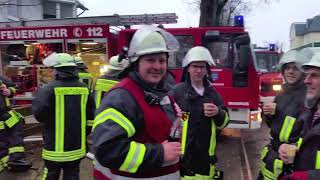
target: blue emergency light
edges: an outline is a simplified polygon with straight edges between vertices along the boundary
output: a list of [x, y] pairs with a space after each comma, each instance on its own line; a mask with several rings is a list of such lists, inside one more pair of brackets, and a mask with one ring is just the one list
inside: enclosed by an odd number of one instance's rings
[[275, 51], [276, 49], [276, 44], [269, 44], [269, 51]]
[[237, 15], [236, 17], [235, 15], [234, 22], [234, 26], [243, 27], [244, 25], [244, 19], [242, 15]]

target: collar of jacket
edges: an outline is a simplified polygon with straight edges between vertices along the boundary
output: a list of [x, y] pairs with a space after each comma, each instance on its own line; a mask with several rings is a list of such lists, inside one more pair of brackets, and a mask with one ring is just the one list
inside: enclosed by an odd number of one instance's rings
[[165, 96], [167, 95], [168, 91], [165, 89], [164, 84], [161, 79], [160, 83], [157, 86], [153, 87], [148, 84], [143, 80], [142, 79], [139, 74], [135, 71], [131, 71], [129, 74], [129, 77], [139, 85], [143, 90], [149, 94], [150, 93], [158, 97], [159, 101], [160, 100]]
[[56, 72], [57, 72], [56, 76], [56, 80], [69, 79], [71, 80], [74, 79], [76, 80], [79, 79], [78, 72], [75, 67], [62, 67], [60, 68], [56, 68]]

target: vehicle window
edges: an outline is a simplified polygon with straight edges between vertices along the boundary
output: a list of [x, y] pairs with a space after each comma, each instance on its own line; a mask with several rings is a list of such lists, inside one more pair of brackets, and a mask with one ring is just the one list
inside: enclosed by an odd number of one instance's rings
[[178, 35], [176, 36], [175, 36], [178, 41], [180, 45], [180, 48], [178, 52], [172, 53], [170, 54], [169, 59], [169, 65], [168, 63], [169, 68], [177, 68], [182, 67], [182, 61], [184, 57], [188, 50], [192, 48], [194, 43], [193, 38], [191, 35]]
[[256, 52], [256, 57], [258, 68], [259, 71], [264, 72], [273, 72], [275, 71], [275, 67], [278, 63], [279, 61], [279, 57], [277, 53], [275, 52], [270, 53], [266, 52]]

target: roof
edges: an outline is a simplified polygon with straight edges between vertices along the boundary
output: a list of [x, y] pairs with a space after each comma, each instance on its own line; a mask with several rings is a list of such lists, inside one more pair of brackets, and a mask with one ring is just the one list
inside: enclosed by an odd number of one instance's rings
[[295, 35], [298, 36], [302, 36], [310, 32], [320, 32], [320, 15], [318, 15], [314, 17], [306, 20], [306, 22], [300, 23], [293, 23], [292, 25], [295, 31]]

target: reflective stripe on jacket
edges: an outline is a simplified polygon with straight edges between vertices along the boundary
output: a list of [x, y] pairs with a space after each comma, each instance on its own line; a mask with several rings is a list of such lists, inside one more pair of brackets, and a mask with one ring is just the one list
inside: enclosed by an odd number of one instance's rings
[[112, 87], [118, 83], [118, 81], [105, 79], [97, 79], [94, 89], [94, 98], [95, 100], [96, 108], [99, 108], [103, 94], [104, 93], [108, 92]]
[[[106, 166], [111, 167], [111, 173], [116, 177], [131, 178], [129, 179], [140, 178], [151, 178], [159, 176], [165, 177], [173, 173], [178, 172], [179, 166], [176, 164], [165, 167], [161, 167], [162, 162], [160, 162], [156, 159], [163, 161], [163, 152], [161, 143], [168, 139], [172, 123], [159, 104], [155, 104], [151, 105], [146, 102], [144, 92], [134, 81], [129, 78], [125, 78], [104, 96], [103, 102], [109, 102], [101, 104], [94, 122], [93, 133], [95, 143], [95, 149], [97, 149], [96, 157], [98, 161]], [[138, 110], [139, 117], [135, 117], [135, 115], [125, 111], [125, 110], [134, 111]], [[113, 98], [113, 102], [107, 100], [113, 94], [117, 94], [117, 98]], [[121, 102], [126, 105], [124, 110], [118, 99], [121, 98]], [[117, 159], [112, 158], [117, 155], [112, 153], [120, 154]], [[173, 111], [173, 106], [169, 100], [169, 105]], [[114, 139], [117, 139], [118, 144], [114, 145]], [[119, 95], [124, 91], [127, 95]], [[104, 170], [99, 173], [108, 172], [107, 170]], [[106, 136], [109, 141], [104, 141]], [[117, 150], [119, 146], [124, 148]], [[104, 175], [110, 177], [106, 174]]]

